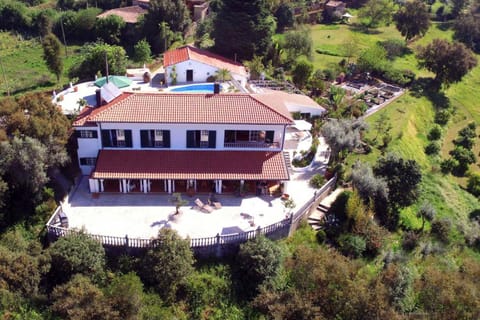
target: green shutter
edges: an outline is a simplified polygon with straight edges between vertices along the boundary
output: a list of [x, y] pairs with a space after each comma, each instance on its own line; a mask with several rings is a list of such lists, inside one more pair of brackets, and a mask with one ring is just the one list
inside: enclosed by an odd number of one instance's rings
[[141, 147], [143, 148], [152, 147], [149, 145], [148, 136], [148, 130], [142, 130], [140, 131], [141, 143]]
[[216, 131], [209, 131], [209, 135], [208, 148], [216, 148]]
[[189, 130], [187, 130], [186, 138], [187, 140], [186, 142], [187, 148], [195, 148], [195, 131]]
[[93, 130], [92, 133], [92, 137], [96, 139], [98, 138], [98, 132], [95, 130]]
[[274, 131], [266, 131], [265, 142], [268, 143], [273, 143], [274, 139]]
[[112, 146], [110, 138], [110, 130], [101, 130], [102, 142], [102, 147], [110, 147]]
[[132, 148], [133, 144], [132, 143], [132, 130], [124, 130], [125, 134], [125, 143], [127, 148]]
[[170, 131], [168, 130], [163, 130], [163, 142], [164, 148], [170, 148]]

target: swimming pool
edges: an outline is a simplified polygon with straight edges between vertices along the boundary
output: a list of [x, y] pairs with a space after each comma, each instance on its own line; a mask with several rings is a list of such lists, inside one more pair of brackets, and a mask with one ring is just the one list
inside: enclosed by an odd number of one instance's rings
[[178, 87], [170, 90], [172, 92], [181, 92], [200, 93], [213, 93], [214, 89], [214, 85], [213, 83], [209, 83], [207, 84], [196, 84]]

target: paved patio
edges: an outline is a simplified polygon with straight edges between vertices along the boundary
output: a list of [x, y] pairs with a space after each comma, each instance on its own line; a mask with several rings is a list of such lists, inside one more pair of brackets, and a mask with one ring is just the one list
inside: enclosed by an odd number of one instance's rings
[[[181, 208], [182, 213], [174, 216], [175, 208], [170, 201], [172, 195], [155, 193], [146, 194], [140, 193], [123, 194], [113, 193], [101, 193], [98, 198], [92, 197], [88, 187], [88, 177], [84, 176], [76, 188], [61, 206], [68, 218], [69, 228], [84, 229], [91, 234], [123, 237], [127, 234], [129, 238], [147, 238], [155, 237], [161, 228], [168, 227], [175, 229], [182, 237], [198, 238], [239, 233], [270, 225], [285, 219], [286, 215], [282, 200], [278, 197], [266, 196], [247, 196], [243, 198], [228, 194], [215, 195], [223, 207], [206, 214], [195, 207], [194, 202], [197, 198], [206, 203], [209, 195], [205, 193], [199, 193], [191, 197], [185, 194], [181, 194], [189, 203]], [[315, 190], [309, 186], [309, 181], [312, 175], [324, 172], [329, 159], [326, 155], [328, 147], [320, 137], [320, 144], [315, 158], [311, 165], [305, 168], [294, 169], [286, 191], [296, 204], [294, 211], [302, 206], [313, 197]], [[251, 218], [244, 218], [247, 213]], [[249, 224], [252, 219], [255, 225]]]

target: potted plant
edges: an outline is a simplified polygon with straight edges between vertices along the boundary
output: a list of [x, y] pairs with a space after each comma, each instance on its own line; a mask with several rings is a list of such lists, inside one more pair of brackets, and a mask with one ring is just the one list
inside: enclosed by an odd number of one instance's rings
[[291, 213], [291, 209], [295, 208], [296, 206], [296, 205], [293, 199], [290, 198], [283, 201], [284, 211], [285, 212], [287, 217]]
[[177, 215], [181, 213], [180, 208], [185, 205], [188, 204], [188, 201], [183, 199], [180, 193], [174, 193], [173, 192], [172, 197], [170, 200], [175, 206], [176, 211], [175, 211], [174, 215]]

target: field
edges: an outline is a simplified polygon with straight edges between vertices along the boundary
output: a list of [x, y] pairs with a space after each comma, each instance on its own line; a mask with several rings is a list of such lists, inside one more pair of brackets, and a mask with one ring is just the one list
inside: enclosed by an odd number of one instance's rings
[[[422, 166], [423, 175], [421, 199], [417, 204], [403, 210], [401, 220], [402, 225], [411, 228], [419, 228], [422, 221], [416, 217], [416, 212], [420, 204], [424, 201], [432, 203], [437, 210], [440, 217], [449, 216], [459, 228], [466, 228], [469, 222], [468, 215], [472, 210], [480, 207], [479, 201], [463, 189], [466, 183], [466, 178], [460, 178], [449, 175], [445, 176], [439, 172], [439, 161], [448, 157], [448, 153], [453, 147], [452, 141], [456, 136], [458, 131], [471, 121], [475, 121], [478, 126], [480, 119], [480, 109], [477, 102], [480, 101], [480, 68], [478, 65], [466, 76], [462, 82], [451, 86], [444, 91], [445, 98], [454, 108], [454, 114], [448, 125], [443, 128], [441, 156], [428, 156], [423, 152], [428, 141], [426, 137], [428, 132], [433, 125], [435, 100], [430, 97], [414, 95], [409, 91], [386, 108], [370, 117], [367, 121], [372, 126], [382, 113], [386, 114], [392, 123], [393, 127], [391, 132], [393, 139], [386, 152], [394, 152], [408, 159], [414, 159]], [[358, 31], [348, 25], [338, 25], [330, 26], [319, 25], [311, 27], [314, 48], [330, 54], [322, 54], [314, 53], [313, 61], [316, 68], [330, 68], [343, 58], [342, 48], [344, 43], [353, 39], [359, 44], [359, 48], [366, 47], [391, 37], [401, 39], [400, 35], [393, 26], [378, 29], [378, 32], [366, 34]], [[431, 73], [419, 69], [413, 52], [418, 45], [425, 45], [435, 38], [444, 38], [451, 39], [453, 32], [444, 24], [434, 24], [425, 36], [409, 44], [412, 53], [405, 55], [394, 60], [392, 64], [395, 68], [413, 70], [420, 77], [432, 77]], [[375, 147], [369, 155], [352, 155], [347, 158], [346, 165], [347, 171], [356, 160], [366, 161], [373, 164], [381, 154]], [[480, 150], [480, 142], [477, 138], [477, 144], [474, 150], [477, 156]], [[471, 165], [471, 170], [480, 171], [479, 164]], [[366, 138], [375, 136], [373, 132], [368, 132]]]

